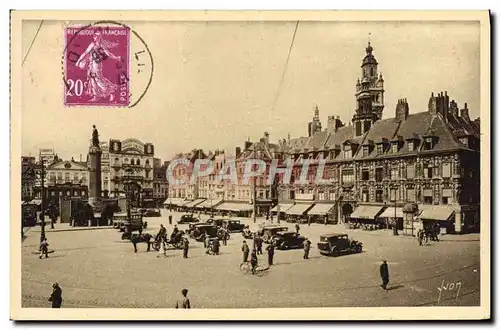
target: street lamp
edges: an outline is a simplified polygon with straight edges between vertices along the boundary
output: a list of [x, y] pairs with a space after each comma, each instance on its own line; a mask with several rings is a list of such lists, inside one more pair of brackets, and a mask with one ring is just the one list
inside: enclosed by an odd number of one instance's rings
[[41, 242], [46, 238], [45, 229], [45, 216], [44, 203], [45, 191], [44, 186], [45, 184], [44, 179], [45, 175], [44, 168], [44, 159], [40, 159], [41, 173], [40, 171], [41, 187], [41, 214], [40, 212], [41, 227], [40, 242]]
[[396, 203], [397, 199], [396, 197], [397, 189], [392, 189], [392, 191], [394, 194], [394, 217], [393, 234], [394, 236], [398, 236], [397, 221], [397, 207]]

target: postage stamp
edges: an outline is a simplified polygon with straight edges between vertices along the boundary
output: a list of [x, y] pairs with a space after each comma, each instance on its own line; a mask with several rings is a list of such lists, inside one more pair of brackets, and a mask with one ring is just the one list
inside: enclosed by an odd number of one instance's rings
[[74, 26], [65, 28], [64, 81], [64, 102], [66, 106], [128, 106], [130, 101], [129, 84], [129, 76], [130, 61], [129, 57], [130, 35], [130, 29], [124, 26]]

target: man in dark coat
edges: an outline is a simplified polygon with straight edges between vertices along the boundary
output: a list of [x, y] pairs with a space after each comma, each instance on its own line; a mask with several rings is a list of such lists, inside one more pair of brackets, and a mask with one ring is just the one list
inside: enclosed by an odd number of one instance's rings
[[244, 239], [243, 244], [241, 250], [243, 253], [243, 262], [248, 262], [249, 250], [249, 248], [245, 240]]
[[382, 280], [382, 284], [381, 287], [385, 290], [387, 290], [387, 285], [389, 282], [389, 274], [388, 265], [386, 260], [383, 260], [382, 264], [380, 266], [380, 275]]
[[60, 308], [62, 303], [62, 291], [57, 282], [53, 284], [53, 291], [49, 299], [50, 302], [52, 302], [52, 308]]
[[311, 243], [307, 237], [304, 242], [304, 254], [303, 259], [309, 259], [309, 253], [311, 245]]
[[299, 234], [300, 227], [298, 223], [298, 221], [295, 225], [296, 233]]
[[263, 254], [262, 250], [263, 240], [261, 236], [260, 235], [256, 235], [256, 244], [257, 254]]
[[183, 247], [183, 258], [188, 258], [189, 242], [188, 238], [184, 238]]
[[215, 238], [213, 241], [213, 249], [214, 255], [219, 255], [220, 246], [220, 242], [219, 242], [218, 238]]
[[268, 245], [266, 249], [268, 253], [268, 265], [271, 266], [273, 265], [273, 260], [275, 249], [275, 248], [273, 243], [272, 243]]

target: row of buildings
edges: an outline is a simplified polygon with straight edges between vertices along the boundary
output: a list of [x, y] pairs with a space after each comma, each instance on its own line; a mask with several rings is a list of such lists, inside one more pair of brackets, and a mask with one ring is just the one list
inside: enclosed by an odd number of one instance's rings
[[[430, 95], [427, 109], [418, 109], [410, 114], [410, 106], [406, 98], [399, 99], [392, 115], [384, 119], [384, 78], [378, 71], [378, 63], [374, 56], [372, 46], [368, 44], [361, 66], [361, 75], [355, 86], [356, 108], [347, 126], [337, 116], [330, 116], [324, 129], [319, 116], [319, 108], [315, 106], [313, 117], [307, 126], [307, 136], [283, 139], [272, 144], [267, 133], [257, 142], [245, 141], [243, 148], [237, 147], [233, 158], [226, 157], [224, 150], [207, 153], [197, 149], [185, 154], [178, 154], [176, 158], [188, 158], [189, 165], [179, 165], [173, 170], [174, 177], [186, 180], [186, 184], [170, 185], [167, 204], [185, 203], [186, 199], [201, 202], [206, 198], [219, 203], [232, 201], [243, 209], [248, 209], [248, 204], [255, 204], [257, 214], [267, 214], [278, 209], [286, 214], [308, 216], [308, 214], [325, 216], [334, 221], [344, 221], [348, 218], [374, 222], [380, 217], [392, 218], [393, 225], [403, 229], [413, 225], [414, 219], [423, 219], [439, 223], [449, 231], [461, 232], [479, 229], [480, 177], [480, 119], [471, 120], [466, 102], [462, 108], [445, 92]], [[215, 174], [190, 182], [194, 162], [198, 159], [214, 160], [216, 173], [222, 169], [224, 161], [235, 160], [238, 177], [236, 184], [230, 180], [217, 181]], [[282, 162], [290, 159], [294, 165], [290, 182], [285, 182], [281, 174], [276, 184], [268, 185], [269, 166], [274, 158]], [[267, 169], [264, 175], [245, 184], [241, 177], [247, 159], [260, 159], [266, 161]], [[322, 178], [330, 180], [328, 184], [316, 184], [315, 177], [320, 159], [327, 161]], [[297, 185], [305, 159], [310, 161], [306, 182]]]
[[[144, 143], [137, 139], [130, 138], [122, 141], [114, 139], [99, 144], [102, 152], [101, 159], [101, 188], [104, 197], [115, 197], [124, 196], [129, 191], [135, 205], [159, 205], [166, 199], [168, 192], [168, 184], [166, 176], [167, 163], [162, 163], [161, 159], [154, 157], [154, 146], [150, 143]], [[42, 199], [42, 174], [44, 187], [44, 202], [59, 204], [60, 197], [88, 197], [89, 173], [89, 160], [82, 161], [81, 156], [79, 160], [63, 160], [59, 158], [53, 149], [41, 149], [38, 159], [31, 157], [22, 157], [21, 164], [22, 201], [33, 201], [40, 203]]]

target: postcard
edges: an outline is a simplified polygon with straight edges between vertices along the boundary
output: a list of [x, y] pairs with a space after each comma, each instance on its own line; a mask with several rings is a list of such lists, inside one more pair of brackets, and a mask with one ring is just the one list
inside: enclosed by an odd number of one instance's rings
[[15, 11], [11, 12], [11, 319], [18, 320], [481, 320], [491, 318], [490, 195], [490, 15], [485, 11]]

